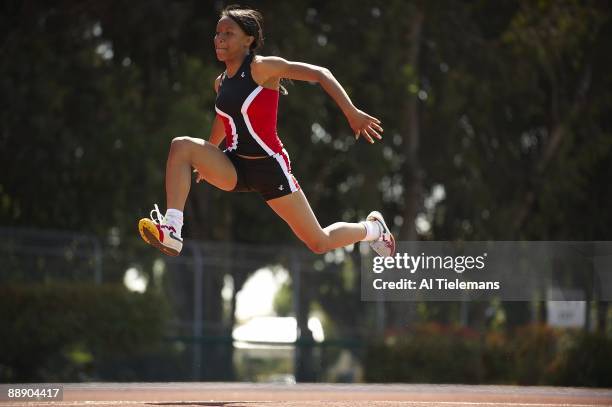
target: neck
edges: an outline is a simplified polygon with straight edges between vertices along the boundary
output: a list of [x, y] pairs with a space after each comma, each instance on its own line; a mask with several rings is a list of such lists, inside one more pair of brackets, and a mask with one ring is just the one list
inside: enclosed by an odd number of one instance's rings
[[242, 64], [243, 60], [248, 56], [248, 52], [230, 60], [226, 60], [225, 62], [227, 75], [231, 77], [233, 77], [236, 73]]

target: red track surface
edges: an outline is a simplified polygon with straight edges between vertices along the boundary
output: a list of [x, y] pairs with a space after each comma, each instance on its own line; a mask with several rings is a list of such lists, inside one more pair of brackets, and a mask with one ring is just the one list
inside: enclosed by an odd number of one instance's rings
[[502, 386], [439, 385], [406, 385], [402, 384], [380, 385], [345, 384], [299, 384], [295, 385], [234, 383], [87, 383], [83, 384], [64, 384], [63, 401], [49, 402], [2, 401], [1, 406], [49, 405], [60, 406], [101, 406], [158, 407], [181, 406], [216, 407], [320, 407], [324, 406], [339, 407], [381, 407], [400, 406], [405, 407], [454, 406], [479, 407], [528, 406], [532, 407], [583, 406], [612, 406], [612, 389], [600, 389]]

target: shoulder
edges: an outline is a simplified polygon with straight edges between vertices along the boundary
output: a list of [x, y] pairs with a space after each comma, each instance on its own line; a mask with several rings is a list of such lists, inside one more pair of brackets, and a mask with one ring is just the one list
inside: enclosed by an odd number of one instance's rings
[[217, 94], [218, 92], [220, 83], [223, 76], [223, 73], [221, 73], [221, 74], [217, 76], [214, 82], [214, 89]]
[[283, 58], [276, 56], [269, 56], [255, 55], [253, 59], [252, 64], [267, 64], [274, 63], [285, 62], [287, 61]]
[[251, 64], [251, 70], [257, 73], [265, 73], [278, 68], [287, 64], [289, 62], [281, 57], [275, 56], [267, 56], [255, 55]]

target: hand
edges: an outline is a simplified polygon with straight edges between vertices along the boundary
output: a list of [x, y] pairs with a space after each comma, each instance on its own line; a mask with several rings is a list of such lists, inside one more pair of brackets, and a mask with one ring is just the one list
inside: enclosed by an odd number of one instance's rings
[[204, 181], [204, 177], [199, 173], [197, 169], [194, 168], [192, 172], [196, 174], [196, 183], [200, 183], [200, 182]]
[[357, 140], [362, 135], [369, 143], [374, 143], [376, 139], [381, 140], [382, 136], [379, 134], [383, 132], [383, 129], [380, 125], [380, 120], [354, 107], [354, 110], [347, 115], [347, 118]]

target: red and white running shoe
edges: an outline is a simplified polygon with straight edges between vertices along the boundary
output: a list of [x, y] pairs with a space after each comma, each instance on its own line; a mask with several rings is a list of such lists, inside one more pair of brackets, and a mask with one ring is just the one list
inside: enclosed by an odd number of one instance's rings
[[373, 241], [369, 242], [371, 247], [379, 256], [386, 257], [392, 257], [395, 253], [396, 245], [394, 237], [387, 226], [381, 213], [377, 211], [373, 211], [366, 217], [367, 221], [371, 221], [376, 222], [381, 226], [382, 233], [378, 240]]
[[141, 236], [144, 241], [160, 250], [165, 254], [171, 256], [178, 256], [183, 246], [183, 240], [174, 226], [167, 224], [165, 218], [160, 212], [157, 204], [155, 204], [153, 209], [150, 214], [150, 218], [144, 218], [139, 221], [138, 228]]

